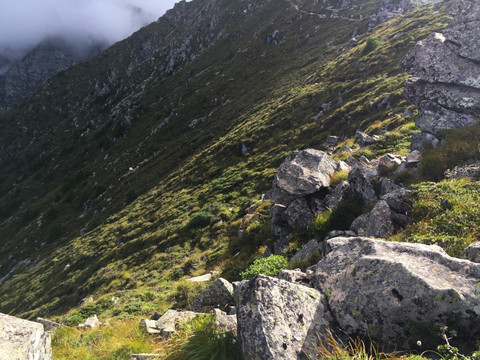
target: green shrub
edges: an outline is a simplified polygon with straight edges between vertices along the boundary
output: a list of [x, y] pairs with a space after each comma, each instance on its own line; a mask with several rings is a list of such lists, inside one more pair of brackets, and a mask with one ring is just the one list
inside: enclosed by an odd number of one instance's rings
[[371, 38], [368, 38], [366, 43], [362, 51], [362, 54], [365, 55], [377, 48], [380, 42], [378, 38], [374, 37], [369, 37]]
[[242, 280], [249, 280], [259, 274], [262, 274], [270, 276], [276, 276], [282, 270], [288, 267], [288, 261], [284, 256], [278, 255], [272, 255], [267, 258], [263, 258], [255, 260], [246, 270], [241, 273]]
[[212, 222], [215, 217], [215, 215], [209, 212], [204, 211], [200, 211], [193, 214], [188, 224], [188, 227], [193, 228], [202, 228], [208, 225]]

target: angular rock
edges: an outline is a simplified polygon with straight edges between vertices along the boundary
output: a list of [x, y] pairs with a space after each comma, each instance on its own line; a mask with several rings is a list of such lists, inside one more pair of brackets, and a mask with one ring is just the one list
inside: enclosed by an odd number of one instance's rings
[[338, 206], [338, 204], [346, 198], [350, 192], [350, 186], [348, 182], [344, 181], [343, 181], [339, 184], [338, 184], [332, 192], [326, 196], [325, 200], [325, 204], [326, 204], [328, 208], [333, 209]]
[[380, 137], [376, 135], [371, 136], [365, 133], [358, 130], [357, 129], [356, 134], [358, 139], [361, 146], [361, 147], [365, 147], [365, 146], [374, 144], [379, 141]]
[[411, 148], [410, 146], [411, 151], [423, 151], [423, 149], [427, 146], [431, 146], [434, 148], [438, 147], [439, 141], [436, 137], [431, 134], [427, 133], [420, 132], [418, 133], [414, 133], [411, 138]]
[[411, 202], [408, 198], [410, 194], [410, 190], [403, 188], [401, 188], [396, 190], [385, 195], [381, 196], [381, 200], [384, 200], [392, 210], [400, 214], [409, 216], [411, 211], [412, 206]]
[[[321, 151], [313, 149], [306, 149], [308, 150], [296, 151], [289, 155], [276, 171], [275, 177], [273, 183], [273, 188], [278, 188], [291, 195], [301, 196], [315, 193], [323, 187], [328, 187], [330, 183], [330, 177], [335, 171], [338, 164], [325, 153]], [[272, 198], [272, 201], [276, 202], [275, 198]]]
[[[334, 231], [330, 231], [325, 238], [325, 240], [337, 237], [357, 237], [357, 236], [356, 232], [348, 230], [332, 230]], [[322, 246], [322, 250], [323, 248], [325, 246]]]
[[402, 158], [393, 154], [387, 153], [387, 154], [379, 158], [378, 169], [380, 173], [386, 173], [395, 170], [402, 162]]
[[160, 330], [160, 334], [164, 337], [168, 337], [176, 332], [177, 328], [183, 323], [187, 321], [192, 319], [197, 316], [197, 313], [190, 311], [183, 311], [169, 310], [164, 313], [160, 319], [156, 323], [156, 329]]
[[44, 330], [48, 332], [52, 331], [58, 328], [63, 326], [62, 324], [49, 320], [41, 318], [42, 317], [37, 317], [35, 321], [38, 323], [42, 324], [44, 326]]
[[87, 319], [85, 321], [83, 324], [79, 324], [78, 327], [79, 330], [83, 330], [94, 329], [102, 325], [102, 323], [98, 320], [97, 315], [94, 315], [94, 316]]
[[406, 156], [406, 161], [408, 165], [412, 165], [417, 164], [421, 161], [422, 157], [420, 151], [416, 150], [414, 150]]
[[476, 263], [480, 263], [480, 242], [478, 241], [474, 242], [470, 245], [462, 252], [461, 257]]
[[141, 320], [139, 324], [140, 328], [145, 328], [146, 332], [149, 334], [159, 334], [161, 333], [161, 329], [157, 328], [157, 321], [148, 319], [141, 319]]
[[355, 232], [359, 236], [363, 236], [379, 238], [385, 238], [393, 234], [393, 225], [391, 217], [392, 215], [391, 210], [386, 201], [380, 200], [378, 202], [370, 213], [362, 215], [353, 221], [350, 229]]
[[235, 289], [235, 299], [237, 311], [238, 329], [238, 337], [246, 360], [255, 359], [269, 360], [284, 359], [299, 359], [303, 351], [310, 353], [317, 342], [317, 336], [325, 335], [332, 322], [332, 318], [327, 309], [325, 298], [319, 291], [300, 285], [296, 285], [284, 280], [259, 275], [253, 279], [237, 283]]
[[237, 337], [237, 320], [236, 315], [227, 315], [227, 313], [218, 309], [214, 309], [213, 312], [214, 317], [215, 315], [215, 323], [221, 331], [226, 332], [230, 332], [235, 336], [233, 337]]
[[207, 312], [211, 311], [216, 308], [224, 311], [234, 304], [233, 293], [233, 285], [229, 282], [222, 278], [218, 278], [215, 282], [201, 293], [193, 300], [192, 307], [193, 311], [198, 312]]
[[398, 185], [392, 180], [386, 177], [381, 177], [379, 183], [380, 181], [380, 197], [381, 197], [389, 193], [395, 192], [396, 191], [402, 189], [402, 186]]
[[475, 164], [466, 165], [462, 166], [458, 166], [452, 169], [447, 170], [445, 174], [445, 177], [451, 179], [469, 178], [473, 180], [480, 180], [480, 161]]
[[290, 228], [292, 229], [298, 226], [305, 227], [314, 219], [314, 215], [311, 210], [306, 200], [302, 197], [295, 200], [288, 206], [285, 212], [285, 217]]
[[421, 341], [425, 349], [434, 348], [441, 340], [437, 331], [439, 323], [457, 331], [458, 335], [454, 341], [456, 345], [472, 345], [480, 335], [480, 325], [477, 320], [480, 315], [480, 301], [478, 285], [480, 281], [480, 264], [454, 258], [449, 256], [439, 247], [420, 244], [399, 243], [363, 238], [334, 238], [326, 241], [327, 256], [317, 264], [316, 275], [316, 282], [323, 293], [329, 294], [329, 303], [331, 311], [341, 327], [347, 334], [365, 336], [377, 343], [380, 348], [402, 350], [417, 347], [416, 342]]
[[294, 264], [296, 262], [305, 262], [309, 260], [312, 255], [317, 249], [321, 249], [322, 245], [321, 245], [314, 239], [312, 239], [306, 244], [291, 258], [289, 262], [290, 264]]
[[296, 270], [283, 270], [279, 273], [278, 278], [289, 282], [294, 284], [306, 286], [310, 286], [310, 280], [307, 274], [298, 269], [294, 269]]
[[372, 185], [370, 181], [373, 177], [377, 176], [376, 170], [365, 167], [356, 167], [352, 170], [351, 170], [348, 176], [348, 183], [349, 181], [351, 191], [355, 194], [361, 197], [364, 204], [369, 204], [377, 199], [375, 192]]
[[0, 313], [0, 360], [52, 360], [51, 340], [49, 333], [45, 332], [42, 324], [21, 319], [15, 317]]

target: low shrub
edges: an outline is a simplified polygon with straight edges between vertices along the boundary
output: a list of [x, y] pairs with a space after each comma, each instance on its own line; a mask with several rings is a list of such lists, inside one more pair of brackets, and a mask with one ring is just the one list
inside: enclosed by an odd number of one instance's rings
[[255, 260], [246, 270], [241, 273], [242, 280], [249, 280], [256, 276], [256, 275], [261, 274], [270, 276], [274, 276], [278, 275], [280, 271], [287, 268], [288, 264], [286, 257], [279, 255], [272, 255], [268, 257]]

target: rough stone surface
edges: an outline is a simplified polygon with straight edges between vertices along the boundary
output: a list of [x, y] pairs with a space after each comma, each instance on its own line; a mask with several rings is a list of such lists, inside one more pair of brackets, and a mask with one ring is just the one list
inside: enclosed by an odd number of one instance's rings
[[176, 329], [184, 322], [192, 319], [198, 315], [194, 312], [190, 311], [183, 311], [169, 310], [163, 314], [161, 318], [157, 321], [155, 325], [156, 329], [160, 330], [160, 334], [164, 337], [168, 337], [176, 332]]
[[237, 336], [237, 320], [236, 315], [227, 315], [227, 313], [218, 309], [214, 309], [213, 312], [214, 317], [215, 315], [215, 323], [219, 328], [221, 331], [226, 332], [232, 332], [235, 337]]
[[399, 243], [363, 238], [334, 238], [326, 241], [326, 257], [318, 263], [316, 271], [316, 283], [322, 292], [329, 295], [329, 305], [333, 315], [344, 331], [351, 336], [359, 335], [368, 337], [379, 344], [380, 348], [401, 350], [416, 347], [416, 343], [419, 339], [426, 348], [432, 348], [438, 344], [439, 339], [435, 323], [441, 323], [458, 331], [457, 344], [462, 342], [470, 345], [477, 340], [480, 333], [480, 325], [477, 320], [480, 315], [480, 299], [477, 285], [480, 281], [480, 264], [454, 258], [449, 256], [439, 247], [420, 244]]
[[311, 210], [305, 198], [302, 197], [295, 200], [288, 206], [285, 212], [285, 217], [290, 228], [292, 229], [298, 226], [305, 227], [314, 219], [314, 215]]
[[363, 147], [374, 144], [380, 139], [380, 137], [376, 135], [371, 136], [365, 133], [358, 130], [356, 131], [356, 135], [361, 146]]
[[328, 208], [333, 209], [343, 200], [344, 200], [349, 192], [350, 188], [350, 186], [348, 182], [347, 181], [343, 181], [337, 185], [331, 193], [326, 196], [325, 200], [325, 204], [326, 204]]
[[309, 260], [311, 256], [316, 250], [321, 248], [321, 245], [314, 239], [312, 239], [306, 244], [294, 255], [292, 257], [290, 260], [290, 264], [294, 264], [296, 262], [302, 262], [307, 261]]
[[418, 150], [414, 150], [406, 156], [406, 161], [408, 165], [411, 165], [416, 164], [420, 162], [422, 158], [421, 152]]
[[435, 148], [439, 145], [439, 141], [436, 137], [431, 134], [427, 133], [420, 132], [418, 133], [414, 133], [411, 138], [411, 145], [410, 149], [413, 151], [423, 151], [423, 149], [427, 146], [431, 146]]
[[473, 243], [469, 246], [462, 252], [461, 257], [476, 263], [480, 263], [480, 242], [478, 241]]
[[458, 166], [452, 169], [446, 171], [445, 176], [447, 178], [454, 179], [465, 178], [469, 178], [473, 180], [480, 180], [480, 161], [475, 164], [466, 165], [462, 166]]
[[310, 280], [307, 274], [298, 269], [294, 269], [296, 270], [283, 270], [279, 273], [278, 278], [284, 280], [285, 280], [294, 284], [309, 286], [310, 284]]
[[212, 274], [210, 273], [205, 274], [200, 276], [190, 278], [185, 281], [192, 282], [207, 282], [211, 280], [212, 278]]
[[78, 327], [79, 330], [83, 330], [94, 329], [102, 325], [102, 323], [98, 320], [97, 315], [94, 315], [94, 316], [87, 319], [85, 321], [83, 324], [79, 324]]
[[356, 167], [352, 170], [351, 170], [348, 176], [348, 180], [351, 189], [353, 193], [361, 197], [365, 204], [369, 204], [377, 199], [376, 195], [370, 180], [377, 175], [376, 170], [371, 168], [363, 167]]
[[453, 1], [449, 4], [452, 17], [451, 27], [440, 33], [433, 33], [425, 39], [417, 43], [414, 49], [402, 62], [407, 71], [415, 77], [406, 81], [405, 92], [407, 99], [416, 105], [420, 111], [416, 121], [417, 126], [425, 133], [436, 135], [440, 130], [458, 128], [477, 122], [480, 109], [480, 42], [478, 36], [480, 29], [480, 6], [474, 2], [459, 1]]
[[62, 324], [49, 320], [41, 318], [42, 317], [37, 317], [35, 321], [43, 325], [44, 326], [44, 330], [48, 332], [52, 331], [58, 328], [63, 326]]
[[0, 313], [0, 360], [51, 360], [52, 358], [50, 333], [45, 332], [42, 324], [21, 319], [15, 317]]
[[[289, 194], [298, 196], [312, 194], [324, 187], [330, 186], [330, 177], [335, 171], [337, 167], [337, 163], [324, 152], [313, 149], [306, 149], [308, 150], [296, 151], [289, 155], [276, 171], [273, 186], [278, 188]], [[277, 200], [271, 199], [275, 202]]]
[[149, 334], [159, 334], [161, 333], [161, 329], [157, 328], [157, 321], [148, 319], [141, 319], [140, 324], [139, 323], [140, 328], [145, 328], [146, 332]]
[[353, 221], [350, 229], [355, 232], [359, 236], [363, 236], [381, 238], [385, 238], [393, 234], [393, 226], [391, 210], [386, 201], [380, 199], [375, 206], [372, 211], [367, 214], [362, 215]]
[[321, 336], [325, 333], [332, 319], [327, 310], [325, 298], [319, 291], [300, 285], [293, 284], [284, 280], [259, 275], [253, 279], [237, 283], [235, 289], [235, 300], [237, 309], [238, 331], [239, 340], [246, 360], [255, 359], [269, 360], [284, 359], [298, 359], [304, 350], [309, 352], [317, 340], [317, 334]]
[[234, 304], [233, 293], [233, 285], [229, 282], [223, 278], [219, 278], [210, 286], [201, 293], [193, 300], [192, 307], [193, 311], [198, 312], [207, 312], [217, 308], [224, 311]]
[[384, 173], [395, 170], [402, 162], [402, 158], [393, 154], [387, 153], [387, 154], [379, 158], [378, 169], [381, 173]]

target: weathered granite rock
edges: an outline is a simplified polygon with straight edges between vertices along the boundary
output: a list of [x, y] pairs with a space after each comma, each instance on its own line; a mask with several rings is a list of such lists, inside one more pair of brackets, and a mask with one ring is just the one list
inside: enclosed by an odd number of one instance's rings
[[161, 333], [161, 329], [157, 328], [157, 322], [156, 320], [146, 319], [141, 319], [139, 326], [141, 328], [145, 328], [146, 332], [149, 334], [159, 334]]
[[210, 273], [205, 274], [187, 279], [186, 280], [186, 281], [191, 282], [207, 282], [211, 280], [212, 278], [212, 274]]
[[[316, 192], [323, 187], [328, 187], [330, 184], [330, 177], [335, 171], [337, 167], [336, 161], [332, 159], [324, 152], [313, 149], [292, 152], [285, 160], [276, 171], [275, 177], [273, 183], [273, 188], [277, 187], [289, 194], [297, 196], [312, 194]], [[272, 201], [276, 201], [273, 197]]]
[[[157, 329], [162, 336], [167, 338], [176, 332], [177, 328], [183, 323], [187, 321], [192, 319], [197, 316], [197, 313], [190, 311], [178, 311], [170, 309], [162, 315], [162, 316], [156, 323], [153, 329]], [[140, 325], [143, 325], [142, 321]]]
[[359, 236], [363, 236], [381, 238], [385, 238], [393, 234], [392, 211], [385, 200], [379, 200], [371, 212], [360, 216], [354, 220], [350, 228], [353, 231]]
[[392, 210], [398, 213], [406, 215], [410, 215], [411, 208], [412, 206], [411, 202], [408, 198], [410, 194], [410, 190], [404, 188], [400, 188], [381, 196], [380, 198], [385, 201]]
[[300, 359], [303, 351], [310, 352], [317, 341], [317, 335], [324, 335], [332, 320], [327, 308], [324, 296], [317, 290], [300, 285], [293, 284], [287, 281], [262, 275], [260, 275], [249, 281], [244, 281], [235, 284], [235, 300], [237, 309], [238, 331], [238, 337], [246, 360], [260, 359], [264, 360], [289, 359]]
[[445, 177], [450, 179], [469, 178], [473, 180], [480, 180], [480, 161], [475, 164], [466, 165], [462, 166], [458, 166], [452, 169], [447, 170], [445, 174]]
[[454, 258], [449, 256], [439, 247], [420, 244], [399, 243], [363, 238], [334, 238], [326, 241], [326, 257], [318, 263], [316, 271], [316, 282], [323, 293], [329, 294], [329, 305], [333, 315], [344, 331], [351, 336], [367, 336], [384, 349], [396, 348], [398, 350], [413, 348], [419, 339], [426, 348], [434, 348], [441, 340], [438, 335], [436, 324], [441, 323], [457, 331], [456, 345], [472, 345], [480, 334], [480, 325], [477, 320], [480, 315], [480, 301], [478, 285], [480, 281], [480, 264]]
[[52, 355], [50, 334], [45, 332], [42, 324], [21, 319], [15, 317], [0, 313], [0, 360], [52, 360]]
[[380, 193], [379, 195], [380, 197], [385, 195], [396, 191], [402, 189], [402, 187], [389, 178], [385, 177], [383, 177], [379, 179], [380, 185]]
[[230, 306], [234, 304], [233, 293], [233, 285], [229, 282], [222, 278], [218, 278], [215, 282], [201, 293], [193, 300], [192, 307], [193, 311], [198, 312], [207, 312], [211, 311], [216, 308], [222, 310], [227, 310]]
[[476, 263], [480, 263], [480, 241], [476, 241], [478, 242], [474, 242], [470, 245], [462, 252], [461, 257]]
[[360, 196], [362, 200], [365, 204], [369, 204], [377, 199], [375, 191], [370, 181], [374, 177], [378, 175], [375, 169], [364, 167], [356, 167], [352, 170], [351, 170], [348, 176], [348, 181], [350, 185], [350, 188], [354, 194]]
[[409, 166], [417, 164], [421, 161], [422, 157], [421, 153], [419, 150], [415, 150], [411, 152], [406, 156], [406, 161]]

